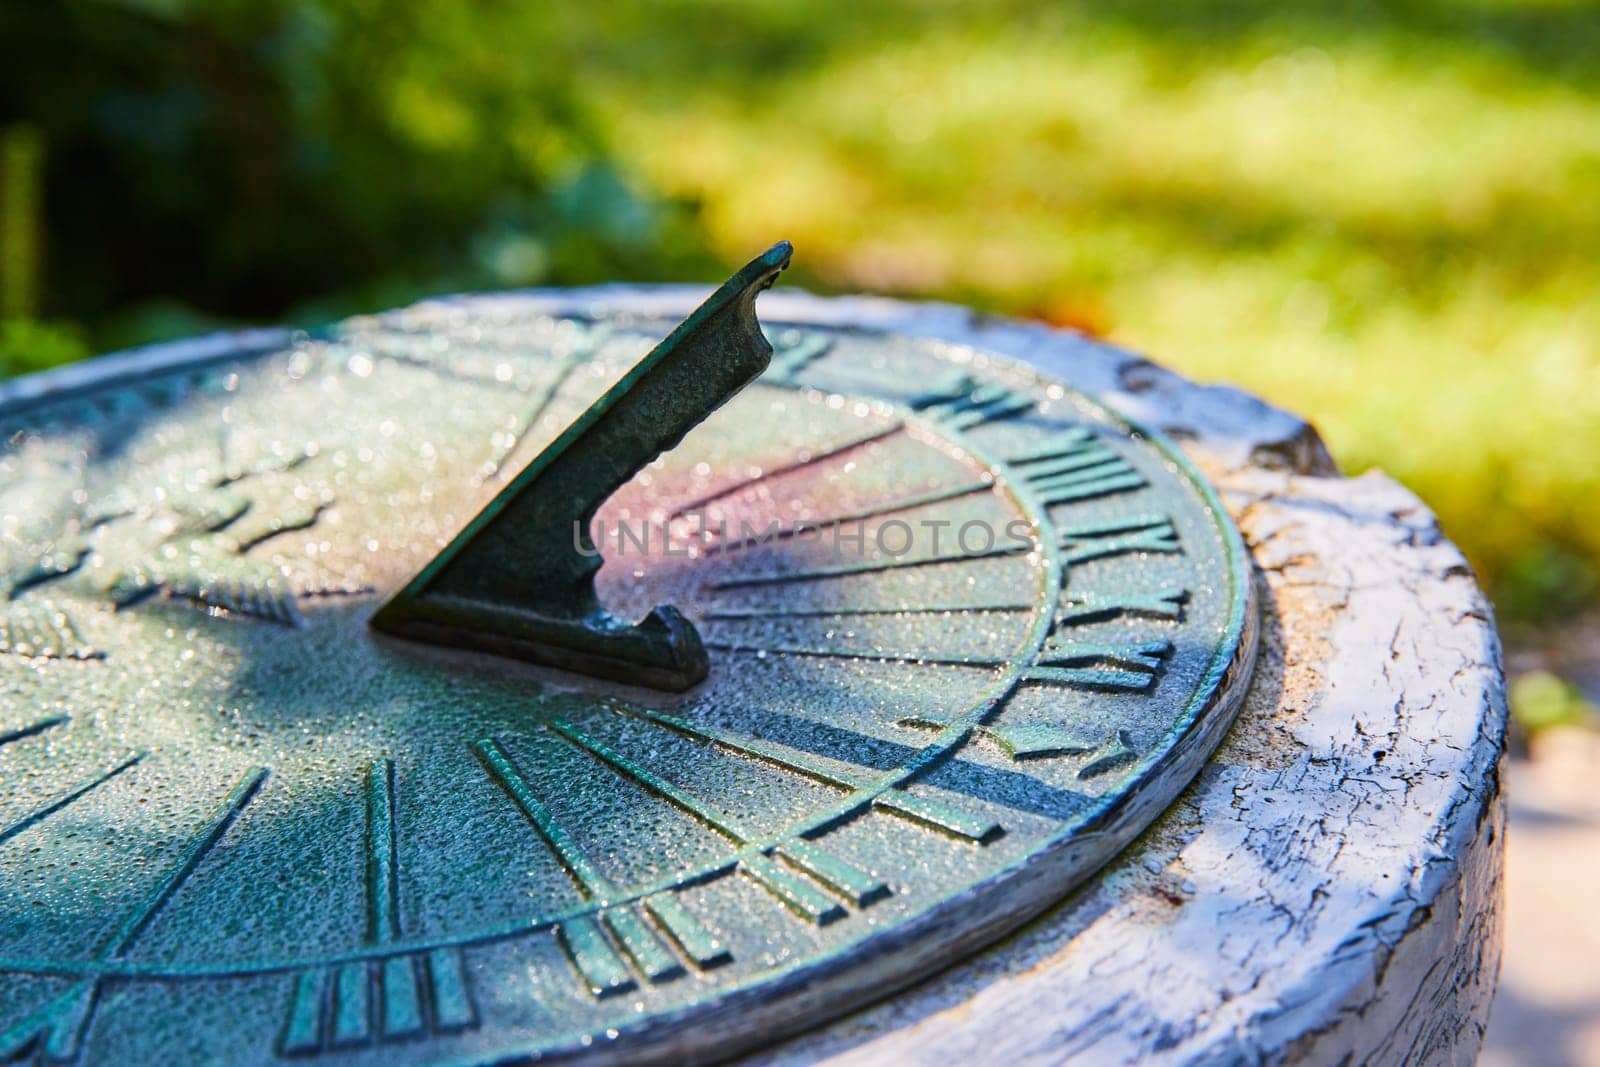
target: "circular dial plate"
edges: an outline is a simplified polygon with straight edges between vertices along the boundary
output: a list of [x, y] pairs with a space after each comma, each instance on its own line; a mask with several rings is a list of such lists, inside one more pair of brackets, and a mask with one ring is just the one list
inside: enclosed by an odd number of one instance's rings
[[631, 619], [672, 603], [696, 624], [712, 656], [707, 681], [677, 696], [379, 637], [365, 621], [516, 472], [673, 324], [662, 320], [475, 312], [470, 304], [426, 306], [277, 345], [220, 347], [155, 370], [118, 359], [0, 404], [0, 1055], [126, 1062], [270, 1061], [287, 1056], [400, 1062], [550, 1056], [726, 1056], [879, 996], [1010, 930], [1087, 876], [1154, 819], [1210, 753], [1234, 712], [1255, 648], [1250, 583], [1240, 542], [1210, 490], [1175, 450], [1058, 381], [984, 353], [902, 336], [775, 324], [772, 369], [607, 502], [592, 533], [607, 558], [597, 588], [614, 613]]

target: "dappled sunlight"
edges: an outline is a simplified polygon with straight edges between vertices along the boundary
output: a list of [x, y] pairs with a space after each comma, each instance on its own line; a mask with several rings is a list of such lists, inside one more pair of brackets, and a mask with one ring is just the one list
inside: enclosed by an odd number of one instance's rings
[[[713, 242], [729, 257], [778, 231], [796, 240], [802, 269], [829, 286], [952, 298], [1107, 334], [1196, 376], [1234, 381], [1315, 420], [1349, 470], [1381, 464], [1434, 503], [1490, 584], [1503, 585], [1539, 543], [1580, 556], [1600, 552], [1600, 534], [1585, 520], [1597, 477], [1582, 457], [1600, 450], [1600, 320], [1587, 306], [1596, 280], [1592, 249], [1600, 246], [1600, 134], [1594, 85], [1497, 50], [1439, 36], [1422, 46], [1402, 14], [1372, 32], [1339, 32], [1314, 6], [1301, 26], [1290, 11], [1266, 30], [1240, 30], [1202, 54], [1175, 36], [1116, 17], [1023, 17], [1006, 26], [933, 22], [897, 39], [843, 40], [756, 93], [732, 99], [716, 81], [658, 97], [622, 73], [603, 88], [620, 146], [665, 192], [701, 200]], [[1448, 21], [1443, 11], [1413, 9], [1422, 26]], [[1533, 11], [1495, 6], [1496, 17], [1533, 20]]]

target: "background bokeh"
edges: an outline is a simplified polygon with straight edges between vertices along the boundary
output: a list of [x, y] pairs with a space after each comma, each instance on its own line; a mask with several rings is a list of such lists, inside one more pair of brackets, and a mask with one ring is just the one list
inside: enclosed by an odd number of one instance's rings
[[[237, 322], [316, 322], [448, 290], [623, 280], [712, 280], [780, 236], [798, 245], [794, 285], [948, 299], [1077, 328], [1141, 350], [1193, 376], [1231, 380], [1313, 419], [1349, 471], [1380, 464], [1424, 495], [1469, 554], [1513, 633], [1530, 646], [1600, 602], [1600, 5], [1582, 0], [1115, 0], [973, 4], [952, 0], [748, 0], [556, 4], [471, 0], [0, 0], [0, 369], [15, 374], [114, 348]], [[1577, 689], [1538, 662], [1518, 702], [1528, 723], [1567, 722], [1591, 713]]]

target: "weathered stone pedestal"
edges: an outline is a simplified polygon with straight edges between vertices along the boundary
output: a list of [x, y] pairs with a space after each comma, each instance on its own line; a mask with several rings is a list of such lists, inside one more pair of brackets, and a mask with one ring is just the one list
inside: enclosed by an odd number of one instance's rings
[[[753, 1058], [762, 1064], [1051, 1063], [1467, 1063], [1481, 1045], [1499, 962], [1504, 813], [1499, 784], [1506, 718], [1499, 648], [1489, 608], [1465, 561], [1419, 499], [1381, 473], [1342, 477], [1310, 425], [1231, 388], [1195, 385], [1136, 356], [1056, 330], [978, 317], [963, 309], [868, 299], [820, 299], [779, 291], [764, 297], [763, 316], [772, 322], [852, 324], [944, 339], [1027, 359], [1177, 439], [1219, 488], [1250, 546], [1258, 571], [1265, 634], [1252, 692], [1218, 755], [1170, 812], [1087, 887], [1010, 940], [903, 995]], [[700, 290], [609, 288], [505, 298], [558, 311], [601, 308], [683, 314]]]

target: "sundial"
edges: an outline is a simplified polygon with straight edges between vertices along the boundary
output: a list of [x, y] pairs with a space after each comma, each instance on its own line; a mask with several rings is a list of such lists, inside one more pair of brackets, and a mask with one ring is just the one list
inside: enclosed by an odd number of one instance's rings
[[1208, 485], [1171, 444], [1029, 365], [966, 347], [865, 329], [757, 321], [758, 296], [789, 261], [781, 244], [743, 269], [685, 321], [613, 313], [395, 312], [293, 337], [238, 335], [161, 359], [124, 355], [0, 393], [0, 1058], [33, 1062], [597, 1062], [725, 1058], [854, 1010], [995, 941], [1068, 894], [1142, 831], [1193, 777], [1231, 721], [1253, 664], [1255, 612], [1243, 545]]

